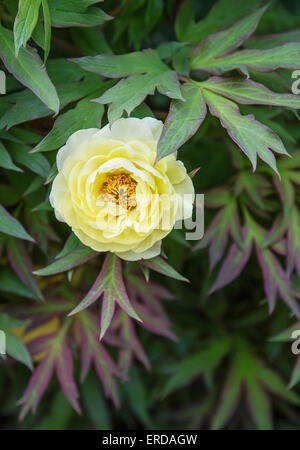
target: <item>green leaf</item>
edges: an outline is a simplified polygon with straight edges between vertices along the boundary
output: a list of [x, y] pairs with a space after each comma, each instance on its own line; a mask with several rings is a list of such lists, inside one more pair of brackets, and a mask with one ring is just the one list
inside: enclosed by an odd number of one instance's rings
[[1, 291], [11, 293], [23, 297], [33, 299], [37, 299], [37, 296], [27, 286], [23, 284], [20, 280], [12, 271], [7, 268], [0, 268], [0, 279]]
[[278, 47], [287, 43], [292, 42], [300, 42], [300, 30], [289, 31], [280, 33], [276, 33], [268, 35], [253, 36], [248, 40], [243, 45], [248, 48], [263, 49], [267, 49], [271, 48]]
[[18, 337], [13, 334], [9, 332], [6, 332], [6, 350], [8, 355], [20, 362], [26, 365], [29, 369], [33, 369], [33, 367], [30, 355], [27, 349], [23, 343]]
[[17, 58], [18, 56], [20, 47], [22, 46], [25, 47], [27, 42], [30, 38], [37, 23], [39, 14], [39, 9], [41, 4], [41, 0], [19, 0], [19, 4], [18, 13], [15, 20], [14, 25], [14, 31], [15, 51]]
[[81, 241], [78, 239], [76, 235], [72, 232], [69, 236], [63, 248], [60, 253], [56, 256], [56, 260], [57, 259], [61, 258], [74, 250], [82, 245]]
[[[28, 90], [18, 92], [5, 96], [4, 101], [9, 103], [12, 105], [0, 118], [0, 128], [6, 127], [10, 128], [15, 125], [23, 122], [51, 115], [51, 111], [32, 93]], [[79, 99], [95, 91], [96, 92], [99, 85], [99, 78], [95, 79], [93, 75], [91, 80], [89, 76], [80, 82], [71, 82], [58, 85], [58, 93], [62, 108], [70, 103]], [[73, 75], [67, 71], [62, 71], [62, 75], [67, 79]]]
[[200, 43], [192, 57], [191, 64], [193, 68], [201, 67], [203, 63], [205, 66], [205, 61], [209, 61], [226, 53], [228, 53], [240, 46], [255, 30], [261, 17], [267, 8], [263, 7], [254, 12], [248, 16], [245, 17], [229, 28], [223, 31], [220, 31], [210, 36], [205, 40]]
[[191, 62], [191, 68], [205, 70], [213, 74], [219, 75], [225, 72], [238, 69], [247, 74], [249, 68], [257, 71], [268, 72], [281, 68], [288, 69], [300, 69], [300, 60], [299, 56], [300, 52], [300, 43], [289, 43], [282, 46], [265, 50], [242, 50], [226, 56], [222, 56], [214, 59], [202, 61], [193, 59]]
[[292, 388], [298, 384], [300, 379], [300, 359], [298, 358], [294, 367], [291, 375], [289, 384], [289, 388]]
[[73, 26], [86, 27], [90, 27], [99, 25], [108, 20], [113, 18], [99, 8], [89, 8], [90, 4], [98, 3], [98, 1], [92, 1], [88, 2], [80, 0], [51, 0], [50, 5], [49, 3], [52, 24], [56, 27], [69, 27]]
[[80, 247], [66, 254], [48, 266], [42, 269], [35, 271], [34, 274], [42, 276], [51, 275], [67, 271], [82, 264], [87, 261], [96, 256], [98, 253], [91, 249], [87, 247]]
[[187, 83], [182, 86], [182, 94], [185, 100], [186, 101], [176, 100], [172, 102], [168, 116], [164, 125], [163, 131], [158, 144], [157, 159], [158, 160], [169, 154], [174, 152], [195, 134], [206, 116], [206, 106], [202, 92], [195, 83]]
[[172, 98], [182, 99], [179, 86], [175, 72], [169, 70], [161, 73], [145, 74], [132, 76], [120, 81], [117, 85], [107, 91], [100, 97], [93, 101], [105, 104], [110, 104], [108, 111], [109, 123], [113, 122], [122, 116], [124, 109], [129, 115], [139, 104], [143, 102], [147, 95], [153, 95], [157, 87], [159, 92]]
[[25, 246], [22, 241], [17, 240], [13, 238], [9, 238], [7, 241], [7, 249], [9, 262], [14, 271], [20, 280], [35, 294], [35, 298], [43, 300], [43, 296], [41, 292], [36, 279], [32, 273], [32, 263], [29, 255]]
[[83, 54], [92, 56], [101, 54], [105, 53], [108, 54], [113, 53], [107, 42], [104, 35], [101, 30], [97, 27], [89, 28], [82, 28], [76, 27], [78, 28], [71, 28], [71, 32], [72, 38], [74, 42], [80, 49]]
[[288, 389], [285, 382], [281, 379], [279, 375], [267, 367], [263, 365], [258, 365], [257, 373], [262, 382], [268, 389], [270, 391], [274, 394], [295, 405], [300, 405], [300, 399], [299, 395], [292, 391]]
[[10, 155], [0, 140], [0, 167], [2, 167], [6, 169], [22, 172], [22, 170], [14, 164], [12, 160]]
[[2, 205], [0, 205], [0, 232], [22, 239], [28, 240], [34, 242], [33, 238], [28, 234], [20, 222], [19, 222], [12, 216], [8, 213]]
[[25, 322], [18, 319], [12, 317], [5, 313], [0, 313], [0, 329], [6, 332], [6, 331], [10, 331], [8, 330], [13, 329], [25, 326], [26, 324]]
[[211, 373], [217, 366], [227, 353], [229, 349], [229, 340], [225, 338], [214, 340], [213, 338], [209, 343], [207, 347], [201, 350], [197, 353], [188, 357], [179, 363], [174, 374], [169, 379], [163, 391], [163, 396], [165, 397], [178, 388], [185, 386], [193, 381], [195, 377], [205, 374]]
[[145, 15], [145, 23], [149, 30], [153, 28], [159, 20], [163, 12], [164, 6], [164, 1], [162, 0], [148, 0], [147, 3], [147, 7]]
[[[96, 73], [109, 78], [121, 78], [126, 76], [146, 73], [150, 73], [159, 69], [167, 69], [166, 65], [162, 63], [156, 52], [148, 49], [141, 52], [134, 52], [123, 55], [100, 55], [69, 59], [73, 62], [79, 65], [83, 69], [90, 72]], [[157, 64], [158, 68], [155, 68]]]
[[261, 4], [261, 0], [253, 0], [250, 2], [236, 2], [236, 0], [220, 0], [210, 9], [208, 13], [203, 19], [196, 23], [194, 19], [195, 5], [194, 7], [195, 0], [186, 0], [182, 5], [177, 16], [175, 26], [177, 37], [182, 42], [189, 42], [193, 44], [196, 44], [211, 34], [232, 25], [235, 22], [258, 8]]
[[70, 135], [79, 130], [87, 128], [101, 128], [101, 120], [104, 113], [104, 106], [93, 102], [88, 99], [85, 99], [77, 103], [76, 107], [59, 116], [56, 120], [52, 129], [38, 145], [34, 149], [31, 153], [48, 151], [56, 149], [64, 145]]
[[111, 421], [109, 411], [106, 405], [106, 402], [101, 391], [101, 388], [99, 384], [99, 380], [92, 371], [82, 385], [81, 389], [82, 395], [82, 400], [86, 411], [88, 415], [91, 419], [94, 425], [100, 430], [110, 430], [112, 425], [111, 426]]
[[141, 264], [153, 270], [169, 277], [172, 278], [176, 279], [180, 281], [184, 281], [189, 282], [189, 280], [181, 275], [162, 258], [160, 257], [157, 257], [149, 259], [141, 260]]
[[157, 53], [161, 59], [166, 59], [171, 57], [186, 45], [184, 43], [180, 43], [175, 41], [170, 41], [172, 42], [164, 42], [157, 47], [156, 50]]
[[94, 101], [104, 104], [110, 103], [108, 113], [109, 123], [113, 122], [122, 116], [124, 110], [129, 114], [150, 94], [154, 94], [156, 87], [159, 92], [171, 98], [182, 99], [179, 83], [176, 76], [176, 72], [170, 70], [168, 66], [163, 63], [155, 51], [151, 50], [146, 50], [142, 52], [136, 52], [125, 55], [101, 55], [94, 57], [88, 57], [71, 60], [86, 70], [98, 73], [106, 77], [117, 78], [129, 75], [132, 75], [127, 78], [122, 80]]
[[123, 389], [133, 412], [134, 412], [138, 420], [140, 420], [147, 429], [153, 429], [154, 427], [149, 412], [150, 406], [149, 397], [147, 393], [148, 392], [144, 381], [144, 377], [141, 376], [134, 366], [132, 367], [129, 374], [130, 378], [129, 382], [123, 384]]
[[12, 32], [0, 26], [0, 56], [7, 70], [14, 75], [14, 77], [24, 85], [33, 91], [47, 107], [57, 113], [59, 109], [59, 99], [55, 88], [48, 76], [45, 68], [36, 51], [31, 48], [20, 48], [18, 58], [16, 58], [14, 50], [14, 41]]
[[258, 430], [270, 430], [273, 428], [272, 421], [270, 402], [268, 397], [264, 391], [261, 385], [255, 379], [251, 379], [246, 381], [247, 397], [252, 417], [254, 421], [258, 426]]
[[33, 172], [45, 179], [49, 174], [51, 167], [47, 159], [43, 155], [39, 154], [29, 154], [30, 147], [23, 145], [18, 145], [13, 142], [10, 146], [12, 150], [12, 154], [15, 161], [22, 165], [26, 167]]
[[227, 131], [232, 140], [238, 145], [251, 161], [254, 170], [256, 169], [257, 159], [257, 155], [271, 167], [274, 171], [278, 173], [274, 155], [271, 150], [280, 154], [288, 155], [281, 140], [272, 130], [255, 120], [254, 116], [245, 116], [241, 115], [238, 107], [235, 103], [207, 90], [204, 90], [204, 95], [212, 115], [218, 117], [222, 125]]
[[235, 408], [238, 402], [241, 391], [242, 386], [240, 377], [234, 366], [229, 373], [225, 382], [221, 395], [219, 403], [215, 411], [211, 426], [211, 430], [217, 430], [223, 427], [224, 423], [229, 419]]
[[200, 83], [200, 86], [222, 95], [239, 103], [244, 104], [252, 105], [256, 104], [261, 105], [269, 105], [289, 107], [297, 109], [300, 108], [300, 98], [298, 95], [288, 94], [281, 94], [273, 92], [263, 85], [254, 81], [237, 78], [233, 78], [213, 77], [208, 80]]
[[48, 0], [42, 0], [42, 4], [44, 21], [44, 61], [45, 63], [49, 55], [51, 42], [51, 18], [50, 11], [48, 3]]

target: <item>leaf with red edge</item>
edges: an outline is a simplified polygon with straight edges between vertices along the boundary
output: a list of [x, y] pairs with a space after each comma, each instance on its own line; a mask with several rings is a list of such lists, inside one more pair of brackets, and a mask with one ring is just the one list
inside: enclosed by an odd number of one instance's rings
[[42, 269], [35, 271], [34, 274], [42, 276], [51, 275], [67, 271], [76, 267], [84, 263], [97, 256], [99, 254], [92, 249], [87, 247], [81, 246], [70, 252], [58, 259], [48, 266]]
[[129, 371], [134, 355], [146, 368], [146, 369], [150, 370], [151, 366], [149, 359], [144, 350], [139, 340], [135, 330], [135, 326], [133, 320], [127, 315], [122, 311], [120, 315], [121, 329], [120, 333], [126, 344], [120, 351], [119, 364], [125, 374]]
[[60, 352], [56, 355], [55, 360], [55, 364], [58, 378], [63, 391], [66, 397], [77, 413], [81, 415], [81, 410], [79, 405], [78, 400], [79, 395], [77, 387], [74, 380], [73, 359], [72, 352], [68, 344], [66, 334], [61, 341], [61, 345]]
[[123, 279], [121, 261], [117, 256], [111, 253], [107, 253], [101, 270], [91, 289], [85, 297], [73, 311], [69, 315], [75, 314], [85, 309], [95, 302], [103, 294], [103, 299], [101, 315], [101, 330], [100, 339], [102, 339], [110, 324], [113, 316], [116, 303], [129, 315], [137, 320], [141, 320], [134, 310], [131, 304], [127, 294]]
[[294, 207], [290, 214], [288, 230], [287, 235], [287, 255], [286, 253], [287, 261], [287, 273], [289, 277], [295, 268], [298, 276], [300, 279], [300, 241], [299, 237], [300, 223], [300, 214], [298, 208]]
[[81, 350], [81, 380], [84, 380], [92, 365], [93, 364], [98, 375], [103, 385], [106, 396], [112, 399], [115, 405], [118, 407], [119, 403], [117, 385], [115, 380], [115, 376], [121, 377], [122, 375], [120, 370], [114, 362], [101, 342], [99, 342], [98, 335], [98, 325], [96, 316], [88, 311], [84, 311], [79, 316], [79, 334]]
[[255, 171], [257, 163], [257, 155], [264, 161], [278, 174], [274, 152], [279, 154], [288, 155], [288, 154], [280, 138], [269, 128], [256, 120], [253, 115], [242, 115], [236, 103], [210, 91], [204, 89], [204, 95], [210, 110], [211, 114], [219, 119], [221, 124], [226, 130], [231, 138], [242, 150], [249, 159]]
[[255, 30], [261, 17], [268, 6], [264, 6], [236, 22], [235, 24], [228, 28], [211, 35], [200, 43], [196, 48], [191, 62], [191, 67], [194, 69], [205, 67], [208, 62], [216, 58], [229, 53], [233, 50], [241, 46], [244, 41], [248, 39]]
[[217, 278], [212, 286], [209, 291], [209, 294], [211, 294], [217, 290], [225, 286], [231, 282], [238, 277], [244, 268], [248, 261], [250, 257], [252, 250], [252, 238], [248, 230], [245, 228], [243, 233], [245, 244], [243, 248], [239, 247], [236, 243], [233, 243], [230, 248], [218, 274]]
[[34, 371], [30, 379], [28, 386], [20, 400], [18, 401], [18, 405], [23, 405], [19, 417], [20, 420], [23, 420], [29, 410], [31, 409], [33, 414], [35, 414], [39, 403], [49, 383], [54, 371], [54, 356], [50, 354], [42, 360]]
[[17, 275], [20, 279], [35, 295], [37, 299], [43, 300], [43, 296], [36, 279], [32, 273], [32, 265], [30, 257], [25, 246], [23, 242], [11, 237], [7, 239], [7, 247], [8, 257], [10, 264]]
[[[23, 406], [20, 415], [20, 420], [22, 420], [30, 409], [35, 413], [42, 396], [46, 389], [55, 370], [64, 393], [66, 397], [75, 410], [80, 414], [80, 407], [77, 400], [78, 396], [77, 388], [75, 383], [73, 371], [73, 362], [72, 353], [67, 340], [69, 327], [70, 323], [65, 323], [56, 333], [52, 333], [35, 343], [35, 346], [38, 346], [43, 358], [32, 374], [28, 386], [18, 404]], [[34, 344], [31, 341], [31, 346]]]
[[300, 96], [293, 94], [283, 94], [272, 91], [262, 84], [248, 79], [239, 78], [211, 77], [207, 81], [201, 82], [201, 86], [223, 96], [228, 98], [241, 104], [256, 105], [264, 105], [283, 106], [283, 107], [299, 109], [300, 107]]
[[228, 240], [230, 234], [241, 248], [243, 245], [243, 240], [241, 236], [241, 229], [236, 199], [230, 196], [226, 196], [226, 202], [221, 210], [216, 215], [205, 233], [203, 238], [198, 242], [194, 248], [194, 251], [210, 246], [209, 252], [210, 258], [210, 269], [213, 269], [223, 256]]
[[258, 261], [261, 267], [264, 279], [264, 287], [269, 305], [270, 314], [274, 310], [277, 292], [298, 318], [300, 317], [300, 309], [295, 297], [296, 293], [287, 275], [275, 255], [268, 249], [263, 249], [257, 244], [256, 249]]
[[172, 278], [176, 279], [180, 281], [184, 281], [189, 282], [189, 280], [181, 275], [162, 258], [160, 257], [156, 257], [154, 258], [141, 260], [140, 263], [145, 266], [153, 270], [169, 277]]

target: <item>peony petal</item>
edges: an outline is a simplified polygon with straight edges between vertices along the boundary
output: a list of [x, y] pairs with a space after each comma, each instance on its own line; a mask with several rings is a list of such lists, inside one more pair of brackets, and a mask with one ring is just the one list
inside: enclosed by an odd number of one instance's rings
[[97, 132], [97, 138], [108, 139], [114, 139], [126, 142], [130, 142], [131, 140], [152, 141], [157, 141], [162, 131], [163, 123], [157, 119], [151, 118], [137, 119], [139, 118], [121, 118], [116, 121], [111, 125], [107, 125]]
[[174, 188], [179, 200], [175, 220], [181, 220], [190, 218], [192, 216], [193, 206], [194, 201], [195, 197], [194, 187], [191, 178], [187, 175], [181, 183], [174, 185]]
[[71, 135], [68, 139], [66, 144], [58, 151], [56, 159], [58, 171], [62, 170], [63, 165], [66, 159], [72, 155], [74, 151], [75, 152], [82, 142], [87, 141], [100, 130], [96, 128], [91, 128], [89, 129], [79, 130]]
[[137, 261], [141, 259], [149, 259], [155, 257], [159, 255], [161, 251], [161, 240], [156, 242], [153, 246], [143, 252], [139, 253], [137, 253], [133, 251], [129, 251], [117, 253], [115, 254], [118, 256], [122, 259], [129, 261]]

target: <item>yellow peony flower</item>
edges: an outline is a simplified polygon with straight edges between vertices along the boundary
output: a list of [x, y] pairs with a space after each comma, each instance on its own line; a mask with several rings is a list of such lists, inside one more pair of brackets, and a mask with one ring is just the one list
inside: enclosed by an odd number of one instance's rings
[[194, 198], [194, 190], [192, 182], [182, 162], [177, 160], [174, 154], [164, 157], [155, 166], [156, 149], [163, 125], [161, 121], [151, 118], [128, 118], [116, 120], [111, 126], [107, 125], [101, 129], [86, 129], [75, 132], [58, 152], [57, 157], [58, 174], [53, 182], [50, 199], [58, 220], [66, 222], [81, 241], [86, 245], [97, 251], [111, 251], [126, 260], [137, 260], [155, 257], [160, 253], [161, 241], [173, 228], [176, 221], [191, 217]]

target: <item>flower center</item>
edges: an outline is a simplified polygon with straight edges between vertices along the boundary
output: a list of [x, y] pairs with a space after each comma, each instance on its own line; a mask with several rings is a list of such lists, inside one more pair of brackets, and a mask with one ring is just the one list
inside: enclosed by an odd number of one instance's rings
[[101, 200], [109, 202], [113, 202], [117, 204], [126, 209], [132, 209], [137, 206], [136, 197], [136, 187], [137, 183], [129, 174], [125, 173], [109, 174], [106, 180], [101, 187], [100, 196]]

